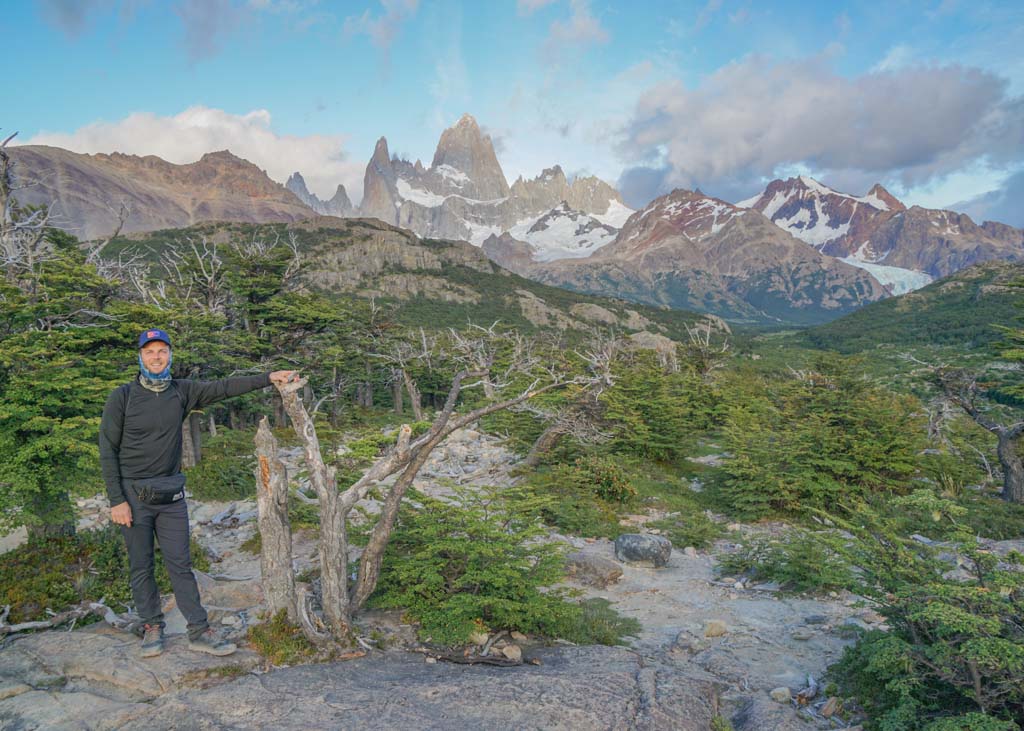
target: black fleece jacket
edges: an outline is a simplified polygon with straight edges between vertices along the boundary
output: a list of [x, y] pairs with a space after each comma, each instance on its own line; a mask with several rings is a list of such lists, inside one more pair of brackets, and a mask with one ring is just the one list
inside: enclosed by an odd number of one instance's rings
[[105, 404], [99, 431], [100, 463], [111, 508], [126, 501], [122, 481], [172, 475], [180, 471], [182, 444], [181, 426], [186, 415], [209, 404], [270, 385], [269, 372], [261, 375], [236, 377], [214, 381], [173, 380], [168, 388], [161, 392], [153, 392], [143, 387], [137, 379], [112, 391]]

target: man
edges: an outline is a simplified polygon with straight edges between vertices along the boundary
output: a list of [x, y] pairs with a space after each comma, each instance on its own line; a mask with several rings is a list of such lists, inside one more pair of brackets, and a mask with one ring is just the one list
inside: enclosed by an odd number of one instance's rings
[[158, 656], [164, 649], [164, 622], [159, 593], [154, 576], [154, 534], [159, 543], [177, 604], [187, 622], [190, 649], [215, 655], [230, 655], [237, 648], [219, 637], [210, 627], [191, 566], [187, 509], [184, 497], [184, 478], [180, 474], [183, 421], [190, 412], [215, 402], [273, 384], [280, 385], [298, 377], [296, 371], [282, 371], [211, 381], [171, 379], [171, 337], [163, 330], [153, 329], [142, 332], [138, 339], [139, 374], [131, 382], [114, 390], [107, 399], [101, 421], [99, 439], [100, 460], [114, 523], [121, 526], [129, 556], [131, 589], [137, 612], [145, 625], [141, 653], [142, 657]]

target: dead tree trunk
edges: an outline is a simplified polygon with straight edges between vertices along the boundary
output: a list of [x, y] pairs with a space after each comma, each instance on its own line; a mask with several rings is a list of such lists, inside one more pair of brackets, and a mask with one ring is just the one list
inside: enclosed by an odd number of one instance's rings
[[350, 617], [347, 578], [348, 545], [345, 519], [348, 509], [343, 509], [338, 492], [335, 469], [324, 463], [315, 427], [298, 396], [298, 391], [307, 383], [304, 378], [296, 383], [278, 387], [284, 407], [290, 417], [295, 430], [302, 440], [310, 481], [318, 496], [320, 507], [321, 532], [319, 546], [322, 598], [325, 619], [333, 635], [339, 639], [347, 637], [350, 631]]
[[1008, 427], [1003, 427], [997, 434], [998, 439], [997, 452], [1003, 472], [1004, 480], [1002, 495], [1004, 500], [1019, 504], [1024, 504], [1024, 455], [1021, 443], [1024, 432], [1024, 422]]
[[[372, 465], [359, 480], [342, 492], [338, 492], [335, 470], [324, 463], [314, 425], [295, 392], [305, 384], [305, 380], [278, 387], [286, 410], [303, 443], [310, 480], [318, 495], [321, 509], [320, 559], [324, 614], [331, 632], [338, 640], [348, 636], [352, 615], [374, 591], [379, 574], [380, 561], [391, 535], [401, 499], [434, 448], [455, 430], [474, 423], [484, 416], [519, 404], [555, 388], [564, 387], [582, 380], [555, 380], [538, 388], [536, 382], [518, 395], [480, 408], [461, 416], [455, 416], [454, 409], [465, 380], [472, 377], [482, 378], [488, 374], [481, 371], [462, 371], [455, 376], [444, 407], [434, 421], [429, 431], [411, 442], [411, 428], [407, 425], [402, 426], [395, 449]], [[353, 591], [348, 593], [346, 582], [348, 546], [345, 519], [354, 506], [385, 478], [400, 471], [401, 475], [385, 497], [385, 508], [365, 551]]]
[[402, 368], [401, 373], [406, 389], [409, 395], [412, 410], [416, 421], [423, 421], [424, 417], [422, 405], [422, 397], [416, 381], [412, 378], [407, 369]]
[[197, 462], [193, 439], [193, 434], [191, 424], [191, 414], [182, 421], [181, 430], [182, 443], [181, 464], [182, 469], [189, 469], [196, 466]]
[[215, 414], [211, 410], [208, 414], [208, 428], [210, 437], [215, 439], [217, 436], [217, 427]]
[[202, 460], [201, 428], [200, 413], [191, 413], [187, 421], [189, 425], [192, 437], [192, 443], [194, 460], [195, 464], [199, 464]]
[[556, 422], [545, 429], [533, 444], [528, 453], [521, 464], [522, 467], [533, 468], [539, 464], [544, 455], [550, 452], [555, 446], [566, 432], [566, 428], [563, 424]]
[[1024, 435], [1024, 421], [1009, 425], [1002, 425], [992, 420], [977, 404], [979, 393], [976, 376], [962, 370], [940, 370], [937, 374], [939, 384], [949, 399], [970, 416], [977, 424], [997, 436], [997, 453], [1003, 473], [1003, 485], [1002, 496], [1005, 501], [1024, 505], [1024, 457], [1020, 443]]
[[392, 368], [390, 385], [391, 385], [393, 405], [393, 412], [396, 414], [403, 414], [403, 385], [400, 379], [400, 374], [398, 370]]
[[256, 476], [257, 485], [258, 522], [261, 544], [261, 581], [268, 609], [272, 617], [283, 609], [292, 623], [298, 622], [295, 582], [292, 561], [291, 533], [288, 512], [288, 493], [287, 474], [283, 464], [277, 456], [278, 444], [269, 427], [267, 417], [262, 417], [255, 439], [257, 460]]

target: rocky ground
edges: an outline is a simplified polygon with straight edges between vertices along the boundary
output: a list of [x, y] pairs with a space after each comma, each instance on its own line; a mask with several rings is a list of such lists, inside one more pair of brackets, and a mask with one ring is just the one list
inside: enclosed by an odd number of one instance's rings
[[[793, 698], [839, 657], [855, 626], [870, 627], [882, 619], [850, 596], [815, 598], [782, 596], [773, 585], [748, 586], [716, 577], [714, 552], [729, 549], [723, 541], [709, 553], [676, 546], [663, 568], [649, 568], [616, 559], [613, 542], [551, 536], [573, 544], [574, 586], [585, 596], [607, 598], [621, 614], [638, 619], [643, 629], [628, 648], [545, 646], [521, 637], [498, 645], [517, 643], [525, 658], [540, 661], [511, 668], [451, 665], [410, 651], [415, 634], [392, 613], [370, 612], [362, 621], [392, 639], [391, 648], [341, 663], [281, 669], [269, 668], [247, 647], [225, 659], [188, 652], [182, 616], [167, 598], [169, 650], [157, 658], [140, 660], [135, 636], [102, 625], [9, 638], [0, 651], [0, 727], [13, 729], [72, 728], [96, 729], [393, 727], [405, 725], [427, 728], [705, 729], [719, 712], [740, 730], [845, 728], [821, 692], [803, 707]], [[194, 534], [214, 559], [210, 573], [198, 575], [205, 604], [230, 635], [240, 638], [260, 611], [259, 559], [239, 547], [255, 530], [254, 503], [206, 504], [191, 502]], [[506, 484], [512, 455], [493, 438], [467, 430], [454, 435], [428, 462], [416, 487], [435, 494], [450, 494], [452, 484]], [[315, 540], [300, 530], [293, 539], [298, 572], [315, 563]], [[105, 519], [105, 499], [82, 500], [82, 528]], [[286, 463], [297, 468], [297, 451], [281, 450]], [[648, 515], [629, 518], [641, 533]], [[739, 531], [756, 532], [766, 528], [743, 526]]]

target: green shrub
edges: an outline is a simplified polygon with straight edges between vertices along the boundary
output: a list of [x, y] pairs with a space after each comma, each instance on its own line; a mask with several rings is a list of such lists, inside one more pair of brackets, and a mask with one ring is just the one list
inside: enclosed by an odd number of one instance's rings
[[[0, 606], [11, 605], [9, 621], [14, 623], [44, 619], [47, 608], [57, 613], [83, 601], [96, 601], [103, 599], [110, 606], [131, 602], [127, 551], [119, 529], [112, 525], [102, 529], [81, 532], [75, 535], [28, 542], [0, 556]], [[156, 580], [162, 594], [171, 591], [170, 582], [158, 548], [156, 554]], [[192, 541], [191, 554], [194, 568], [204, 571], [209, 570], [209, 561], [200, 546]]]
[[509, 487], [504, 492], [491, 488], [476, 492], [457, 490], [457, 503], [445, 502], [420, 495], [412, 496], [418, 506], [403, 505], [397, 526], [384, 557], [379, 584], [371, 603], [379, 607], [403, 607], [410, 618], [420, 623], [420, 636], [445, 645], [463, 644], [477, 630], [512, 630], [550, 636], [580, 617], [581, 607], [567, 601], [561, 591], [545, 589], [563, 577], [562, 547], [537, 540], [545, 532], [535, 519], [538, 499]]
[[560, 638], [579, 644], [623, 645], [625, 636], [638, 636], [643, 627], [636, 619], [624, 617], [614, 610], [608, 600], [601, 598], [590, 598], [579, 602], [580, 614], [568, 617], [553, 629], [553, 633]]
[[[868, 728], [890, 731], [933, 731], [955, 729], [1018, 729], [1015, 722], [1024, 718], [1024, 579], [1019, 555], [1012, 554], [1005, 560], [1017, 566], [1001, 566], [997, 556], [979, 549], [974, 538], [960, 533], [956, 550], [966, 559], [966, 577], [961, 580], [949, 575], [950, 564], [937, 558], [936, 549], [901, 537], [899, 519], [860, 505], [855, 523], [832, 518], [854, 538], [847, 543], [847, 558], [861, 568], [859, 593], [874, 598], [891, 628], [889, 632], [870, 632], [860, 639], [830, 671], [843, 693], [855, 697], [869, 716]], [[939, 521], [952, 522], [963, 511], [957, 506], [919, 491], [902, 502], [939, 513]]]
[[256, 480], [254, 473], [255, 461], [254, 431], [220, 428], [217, 437], [205, 439], [202, 446], [202, 459], [195, 467], [185, 470], [189, 491], [197, 500], [212, 501], [224, 501], [244, 499], [255, 496]]
[[631, 483], [628, 473], [611, 457], [590, 454], [579, 457], [573, 466], [564, 472], [564, 476], [576, 487], [582, 491], [591, 491], [600, 498], [611, 502], [624, 503], [636, 496], [637, 490]]
[[785, 590], [796, 592], [825, 592], [854, 586], [854, 576], [847, 562], [824, 537], [804, 531], [796, 531], [778, 540], [755, 539], [734, 553], [718, 555], [718, 569], [721, 575], [739, 576], [744, 575], [755, 581], [775, 581]]
[[721, 525], [712, 520], [702, 510], [696, 510], [677, 513], [661, 520], [648, 522], [646, 527], [660, 530], [662, 534], [672, 542], [673, 546], [680, 548], [690, 546], [697, 548], [706, 548], [723, 535], [725, 531]]
[[708, 429], [715, 421], [718, 395], [713, 386], [691, 370], [685, 368], [672, 372], [661, 365], [656, 354], [651, 351], [637, 351], [626, 354], [613, 367], [614, 386], [603, 392], [600, 398], [605, 410], [604, 416], [612, 435], [609, 447], [618, 453], [662, 461], [674, 460], [684, 456], [694, 435]]
[[622, 532], [616, 506], [598, 496], [590, 483], [577, 481], [578, 474], [573, 467], [566, 465], [557, 465], [549, 469], [538, 470], [528, 477], [527, 488], [533, 495], [543, 498], [537, 505], [538, 515], [548, 524], [568, 534], [592, 537], [616, 537]]
[[731, 455], [724, 463], [719, 487], [726, 503], [739, 516], [755, 518], [778, 513], [794, 515], [872, 493], [908, 492], [911, 478], [916, 474], [925, 431], [916, 400], [886, 391], [866, 381], [851, 363], [823, 355], [815, 364], [815, 369], [799, 377], [766, 384], [761, 394], [730, 406], [723, 432], [725, 450]]

